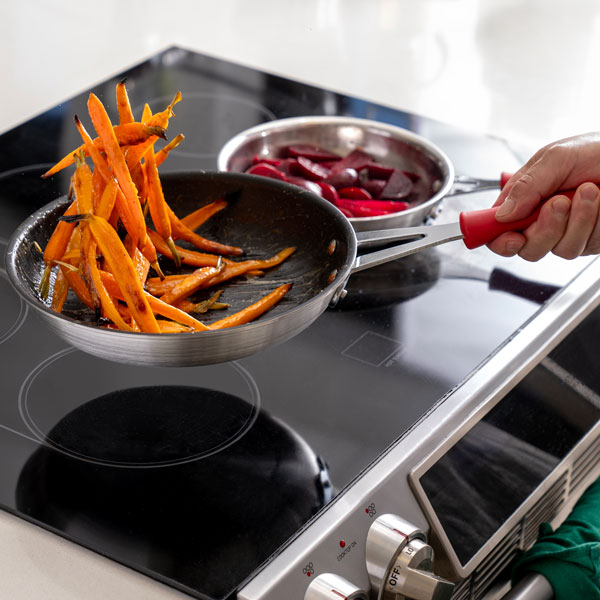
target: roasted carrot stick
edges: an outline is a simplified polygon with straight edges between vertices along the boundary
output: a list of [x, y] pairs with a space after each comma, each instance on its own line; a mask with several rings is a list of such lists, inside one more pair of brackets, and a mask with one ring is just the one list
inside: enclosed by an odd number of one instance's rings
[[291, 282], [280, 286], [263, 298], [238, 312], [225, 318], [212, 323], [210, 327], [214, 330], [222, 329], [236, 326], [244, 324], [254, 320], [272, 307], [283, 298], [283, 297], [292, 287]]
[[[185, 249], [176, 245], [177, 252], [181, 258], [182, 263], [192, 266], [198, 267], [211, 266], [216, 266], [221, 257], [213, 254], [202, 253]], [[158, 252], [164, 256], [173, 259], [173, 254], [169, 247], [159, 235], [151, 229], [148, 229], [148, 235], [154, 244]], [[225, 259], [225, 262], [233, 262]]]
[[[40, 281], [39, 288], [41, 297], [45, 300], [48, 295], [51, 270], [55, 261], [61, 260], [67, 249], [71, 236], [76, 224], [62, 221], [59, 221], [50, 238], [45, 248], [43, 258], [46, 265]], [[76, 198], [67, 209], [64, 214], [68, 216], [78, 214], [78, 208]]]
[[193, 231], [202, 225], [211, 217], [218, 212], [224, 209], [228, 204], [226, 200], [222, 199], [219, 199], [196, 210], [182, 218], [180, 220], [187, 228]]
[[132, 111], [126, 88], [125, 83], [125, 79], [124, 79], [118, 83], [116, 87], [116, 98], [120, 124], [126, 124], [135, 121]]
[[64, 267], [61, 266], [57, 273], [56, 279], [54, 283], [51, 303], [51, 307], [56, 313], [61, 313], [69, 291], [69, 283], [63, 272]]
[[[96, 244], [86, 223], [81, 228], [80, 261], [80, 267], [83, 278], [88, 288], [92, 302], [97, 313], [99, 314], [101, 306], [101, 300], [93, 280], [91, 273], [91, 262], [96, 263]], [[83, 151], [76, 158], [76, 163], [77, 167], [74, 176], [74, 191], [77, 201], [80, 214], [93, 214], [93, 201], [92, 197], [93, 181], [92, 183], [93, 176], [91, 171], [84, 158]]]
[[[114, 177], [109, 166], [105, 158], [95, 146], [91, 138], [83, 125], [76, 115], [75, 120], [76, 126], [81, 136], [84, 141], [84, 145], [94, 163], [95, 169], [98, 169], [107, 182]], [[118, 213], [126, 230], [129, 232], [139, 229], [139, 225], [137, 219], [139, 218], [135, 210], [135, 206], [132, 207], [127, 201], [120, 187], [118, 187], [115, 202]]]
[[105, 186], [98, 203], [94, 208], [94, 213], [103, 218], [108, 220], [112, 214], [115, 203], [118, 190], [118, 182], [112, 177]]
[[143, 332], [148, 333], [159, 333], [160, 331], [153, 313], [148, 302], [147, 297], [138, 278], [132, 261], [117, 233], [105, 219], [89, 214], [85, 219], [96, 242], [116, 280], [123, 297], [133, 316]]
[[170, 151], [179, 145], [186, 137], [182, 134], [178, 134], [175, 138], [161, 149], [155, 153], [155, 157], [156, 165], [159, 166], [162, 164], [167, 157]]
[[96, 95], [91, 93], [88, 100], [88, 108], [92, 122], [98, 134], [104, 145], [106, 153], [127, 203], [128, 209], [133, 219], [133, 223], [128, 231], [137, 244], [144, 244], [146, 239], [146, 227], [136, 188], [133, 182], [124, 157], [115, 135], [110, 119], [103, 105]]
[[[166, 303], [146, 292], [146, 297], [154, 313], [155, 313], [175, 321], [189, 326], [197, 331], [205, 331], [210, 329], [210, 328], [183, 311], [176, 307]], [[113, 274], [101, 270], [102, 279], [109, 293], [115, 297], [122, 300], [124, 297], [121, 292]]]
[[276, 266], [288, 258], [296, 249], [296, 247], [288, 247], [268, 259], [243, 261], [238, 263], [227, 263], [222, 272], [210, 280], [210, 285], [216, 285], [233, 278], [258, 269], [267, 269]]
[[155, 160], [153, 150], [147, 154], [145, 165], [145, 172], [148, 184], [148, 192], [147, 196], [149, 209], [151, 217], [157, 232], [166, 243], [170, 249], [177, 268], [181, 267], [181, 260], [172, 237], [170, 210], [165, 200]]
[[191, 332], [193, 330], [189, 327], [172, 321], [158, 320], [158, 322], [162, 334]]
[[191, 295], [222, 270], [217, 267], [204, 267], [196, 270], [179, 282], [170, 290], [160, 297], [161, 300], [169, 304], [174, 304], [178, 301]]
[[244, 253], [243, 249], [238, 247], [223, 244], [209, 240], [195, 233], [182, 223], [170, 207], [167, 206], [168, 213], [170, 220], [174, 239], [182, 239], [192, 244], [198, 249], [219, 254], [240, 256]]
[[[151, 138], [155, 139], [159, 138], [166, 139], [166, 133], [164, 128], [156, 126], [152, 126], [142, 123], [135, 122], [124, 125], [115, 125], [114, 131], [117, 141], [120, 146], [134, 146], [142, 143]], [[61, 171], [75, 162], [74, 155], [83, 150], [89, 156], [88, 150], [82, 145], [70, 152], [61, 159], [40, 177], [47, 178]], [[100, 138], [96, 138], [92, 141], [99, 152], [104, 152], [105, 150], [103, 142]]]
[[96, 242], [92, 241], [85, 250], [87, 255], [85, 262], [94, 290], [99, 299], [102, 311], [105, 317], [111, 320], [119, 329], [130, 331], [131, 327], [124, 321], [111, 297], [105, 287], [99, 271], [96, 259]]
[[64, 274], [69, 283], [70, 287], [82, 303], [92, 310], [96, 310], [92, 302], [88, 289], [85, 284], [79, 271], [71, 271], [65, 268]]
[[[171, 103], [167, 107], [167, 108], [159, 113], [152, 115], [149, 108], [144, 110], [145, 115], [142, 116], [142, 122], [151, 127], [159, 127], [167, 129], [170, 118], [174, 115], [173, 108], [174, 105], [181, 100], [181, 93], [177, 92]], [[150, 147], [152, 147], [158, 138], [157, 136], [152, 136], [145, 141], [135, 146], [129, 148], [127, 154], [127, 161], [129, 165], [135, 164], [136, 162], [140, 162]]]
[[[270, 258], [259, 260], [251, 260], [239, 262], [225, 261], [225, 268], [208, 282], [211, 286], [217, 285], [235, 277], [248, 274], [258, 269], [267, 269], [276, 266], [285, 260], [295, 251], [296, 247], [288, 247]], [[164, 294], [171, 290], [176, 285], [186, 277], [180, 274], [166, 276], [163, 281], [152, 277], [146, 281], [146, 289], [153, 294], [158, 295]], [[186, 261], [186, 252], [192, 253], [192, 251], [183, 251], [183, 257], [185, 263]], [[213, 255], [199, 255], [210, 257]], [[204, 263], [198, 266], [206, 266]]]

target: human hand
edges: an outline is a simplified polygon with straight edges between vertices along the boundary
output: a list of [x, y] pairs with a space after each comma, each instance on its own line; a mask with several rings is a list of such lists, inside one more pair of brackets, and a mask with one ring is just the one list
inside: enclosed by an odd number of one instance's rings
[[[578, 256], [600, 253], [600, 192], [596, 184], [600, 182], [600, 132], [575, 136], [554, 142], [540, 149], [506, 183], [494, 205], [499, 207], [496, 217], [499, 222], [510, 222], [526, 217], [533, 212], [542, 201], [549, 199], [542, 207], [538, 219], [522, 233], [512, 232], [502, 234], [487, 246], [501, 256], [513, 256], [517, 254], [527, 261], [537, 261], [549, 252], [566, 259], [572, 259]], [[572, 200], [558, 192], [575, 189]]]

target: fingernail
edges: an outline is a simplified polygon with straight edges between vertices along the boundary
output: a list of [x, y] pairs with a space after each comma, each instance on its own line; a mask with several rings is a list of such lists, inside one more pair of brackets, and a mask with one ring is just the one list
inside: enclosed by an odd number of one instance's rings
[[552, 203], [552, 209], [553, 213], [562, 218], [566, 216], [569, 211], [570, 207], [570, 202], [567, 197], [562, 196], [558, 196]]
[[515, 207], [515, 202], [512, 198], [507, 198], [500, 206], [497, 211], [496, 216], [500, 217], [509, 215]]
[[505, 246], [505, 252], [511, 255], [516, 255], [521, 249], [523, 247], [523, 243], [518, 241], [508, 241]]
[[596, 200], [598, 193], [598, 189], [594, 184], [582, 186], [580, 193], [582, 200], [592, 202]]

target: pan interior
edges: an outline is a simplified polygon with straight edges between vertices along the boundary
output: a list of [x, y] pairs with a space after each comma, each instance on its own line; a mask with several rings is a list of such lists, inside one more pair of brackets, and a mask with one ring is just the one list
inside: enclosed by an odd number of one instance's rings
[[[350, 225], [331, 205], [315, 196], [289, 184], [241, 174], [192, 172], [166, 174], [161, 177], [166, 199], [175, 212], [181, 217], [219, 198], [226, 197], [229, 205], [200, 227], [197, 232], [207, 238], [243, 248], [245, 255], [234, 260], [260, 259], [269, 257], [291, 245], [298, 249], [282, 264], [264, 271], [264, 276], [244, 277], [225, 283], [220, 301], [230, 304], [228, 311], [209, 311], [199, 317], [203, 322], [210, 323], [245, 307], [284, 283], [292, 281], [293, 287], [279, 304], [263, 316], [261, 320], [273, 318], [315, 297], [334, 280], [339, 281], [347, 274], [354, 258], [354, 238]], [[31, 302], [40, 307], [42, 302], [37, 289], [44, 266], [43, 257], [33, 242], [44, 248], [58, 220], [69, 203], [65, 198], [44, 208], [26, 222], [16, 236], [10, 256], [12, 273], [20, 291]], [[62, 313], [80, 322], [96, 322], [95, 315], [70, 294]], [[160, 264], [166, 274], [177, 272], [172, 261], [163, 257]], [[209, 289], [193, 297], [199, 302], [211, 295], [215, 290]], [[178, 240], [181, 246], [192, 247]], [[188, 272], [195, 267], [183, 267]]]

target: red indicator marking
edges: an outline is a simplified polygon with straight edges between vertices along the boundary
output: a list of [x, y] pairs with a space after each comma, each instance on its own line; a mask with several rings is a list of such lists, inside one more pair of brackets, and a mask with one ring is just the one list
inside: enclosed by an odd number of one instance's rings
[[392, 530], [400, 535], [406, 539], [408, 538], [408, 535], [396, 529], [392, 529]]
[[344, 540], [340, 540], [339, 544], [341, 548], [343, 548], [347, 545], [346, 544]]
[[306, 573], [309, 578], [311, 576], [311, 572], [310, 571], [306, 571], [308, 572]]
[[337, 595], [345, 600], [347, 600], [347, 596], [346, 596], [337, 590], [333, 589], [331, 589], [331, 592]]
[[365, 510], [366, 515], [367, 514], [369, 513], [369, 509], [367, 507]]

